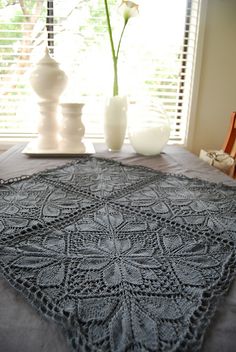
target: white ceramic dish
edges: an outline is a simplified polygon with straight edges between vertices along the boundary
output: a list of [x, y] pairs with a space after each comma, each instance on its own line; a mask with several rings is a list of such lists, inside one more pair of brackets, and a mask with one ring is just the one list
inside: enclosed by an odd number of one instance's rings
[[23, 154], [31, 156], [41, 156], [39, 157], [48, 156], [46, 157], [53, 156], [59, 156], [57, 157], [64, 156], [74, 156], [78, 155], [91, 154], [95, 153], [95, 150], [93, 145], [92, 142], [91, 142], [87, 140], [83, 140], [84, 149], [82, 149], [79, 145], [77, 150], [76, 148], [63, 150], [59, 149], [39, 149], [37, 145], [37, 140], [31, 140], [33, 141], [29, 142], [22, 152]]

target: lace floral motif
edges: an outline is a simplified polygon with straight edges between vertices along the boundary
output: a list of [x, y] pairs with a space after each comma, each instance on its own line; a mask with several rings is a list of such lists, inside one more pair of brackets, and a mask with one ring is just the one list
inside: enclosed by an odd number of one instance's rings
[[236, 239], [236, 189], [185, 177], [164, 174], [142, 167], [125, 166], [116, 162], [88, 157], [83, 157], [77, 161], [60, 168], [39, 173], [31, 177], [13, 182], [5, 182], [0, 187], [0, 262], [3, 275], [19, 291], [45, 316], [58, 322], [65, 329], [72, 351], [110, 351], [114, 352], [131, 351], [199, 351], [207, 325], [217, 304], [217, 297], [226, 291], [234, 275], [235, 265], [234, 246]]
[[130, 239], [118, 240], [105, 239], [99, 242], [97, 247], [93, 246], [82, 249], [83, 253], [90, 253], [90, 256], [85, 255], [80, 265], [80, 268], [85, 269], [103, 269], [103, 279], [107, 286], [112, 286], [120, 284], [123, 282], [127, 282], [133, 284], [143, 284], [141, 269], [147, 269], [158, 266], [158, 263], [152, 257], [153, 249], [147, 249], [138, 243], [132, 247]]

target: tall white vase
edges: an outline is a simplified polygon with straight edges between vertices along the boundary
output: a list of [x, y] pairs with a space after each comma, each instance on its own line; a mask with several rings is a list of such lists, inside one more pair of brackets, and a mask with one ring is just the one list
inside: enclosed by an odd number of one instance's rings
[[109, 98], [107, 102], [105, 110], [104, 127], [104, 134], [105, 142], [107, 146], [110, 151], [119, 151], [122, 147], [124, 140], [126, 132], [127, 124], [127, 108], [128, 106], [127, 101], [127, 97], [123, 96], [124, 97], [118, 96], [114, 96]]

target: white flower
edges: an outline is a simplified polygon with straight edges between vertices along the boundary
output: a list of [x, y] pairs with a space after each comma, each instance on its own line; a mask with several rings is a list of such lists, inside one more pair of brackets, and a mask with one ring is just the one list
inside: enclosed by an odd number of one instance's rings
[[138, 15], [138, 8], [139, 6], [135, 3], [131, 1], [123, 0], [120, 6], [119, 7], [119, 11], [122, 15], [124, 19], [125, 22], [129, 22], [127, 21], [132, 17], [134, 17]]

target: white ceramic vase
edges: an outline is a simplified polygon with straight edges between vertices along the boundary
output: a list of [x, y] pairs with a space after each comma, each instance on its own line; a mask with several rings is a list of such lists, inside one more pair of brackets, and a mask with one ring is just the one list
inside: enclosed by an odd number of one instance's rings
[[127, 125], [127, 109], [128, 105], [126, 96], [113, 96], [108, 99], [106, 105], [105, 109], [104, 128], [104, 136], [105, 142], [107, 146], [110, 151], [119, 151], [122, 147], [125, 137]]
[[30, 82], [32, 87], [36, 93], [42, 100], [51, 101], [58, 101], [59, 97], [65, 89], [67, 82], [67, 77], [64, 71], [59, 68], [59, 64], [51, 57], [49, 53], [48, 48], [46, 48], [44, 56], [39, 60], [34, 69], [31, 73], [30, 78]]
[[129, 127], [129, 140], [135, 151], [139, 154], [148, 156], [160, 154], [163, 148], [167, 143], [169, 139], [171, 129], [169, 119], [167, 115], [163, 109], [157, 101], [155, 104], [145, 105], [137, 104], [136, 108], [133, 112], [134, 115], [131, 117], [131, 123]]
[[85, 130], [84, 124], [83, 124], [81, 119], [82, 117], [82, 111], [84, 104], [80, 103], [63, 103], [59, 105], [61, 105], [62, 113], [62, 118], [59, 129], [59, 133], [60, 143], [59, 147], [61, 151], [81, 153], [85, 153], [85, 147], [83, 141]]

